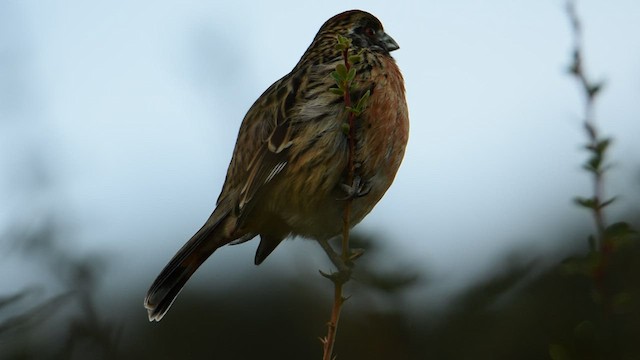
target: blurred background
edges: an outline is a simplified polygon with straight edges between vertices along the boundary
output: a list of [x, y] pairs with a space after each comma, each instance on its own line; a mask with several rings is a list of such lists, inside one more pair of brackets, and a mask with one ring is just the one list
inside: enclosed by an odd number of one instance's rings
[[[319, 358], [332, 298], [332, 285], [317, 273], [332, 267], [317, 244], [300, 239], [286, 242], [259, 268], [252, 264], [257, 242], [219, 249], [195, 275], [161, 323], [148, 323], [142, 301], [149, 285], [169, 259], [209, 216], [219, 193], [242, 117], [259, 94], [294, 66], [325, 19], [355, 7], [374, 13], [402, 48], [393, 53], [405, 77], [412, 129], [406, 156], [395, 183], [374, 211], [356, 229], [356, 245], [367, 249], [346, 292], [352, 296], [345, 306], [336, 346], [339, 359], [543, 359], [640, 359], [639, 256], [637, 240], [611, 256], [607, 274], [612, 307], [605, 307], [592, 277], [572, 270], [593, 259], [586, 238], [596, 231], [589, 212], [576, 206], [571, 199], [592, 194], [591, 177], [580, 168], [585, 159], [584, 96], [567, 70], [572, 59], [573, 36], [563, 1], [491, 1], [322, 2], [116, 1], [4, 1], [0, 1], [0, 358], [145, 358], [304, 359]], [[607, 212], [607, 221], [640, 224], [640, 47], [640, 3], [633, 0], [579, 1], [587, 74], [606, 85], [597, 99], [595, 117], [602, 134], [614, 138], [605, 185], [607, 195], [620, 195]]]

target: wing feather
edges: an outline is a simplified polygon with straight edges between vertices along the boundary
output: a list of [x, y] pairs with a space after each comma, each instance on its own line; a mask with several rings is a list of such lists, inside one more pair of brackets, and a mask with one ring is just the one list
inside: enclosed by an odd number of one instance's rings
[[290, 156], [289, 151], [294, 141], [295, 131], [293, 118], [298, 110], [300, 101], [298, 90], [301, 84], [300, 76], [292, 73], [273, 84], [250, 109], [244, 119], [240, 131], [225, 183], [218, 202], [229, 195], [235, 198], [237, 214], [240, 222], [247, 215], [260, 195], [267, 185], [277, 180], [282, 172], [286, 170]]

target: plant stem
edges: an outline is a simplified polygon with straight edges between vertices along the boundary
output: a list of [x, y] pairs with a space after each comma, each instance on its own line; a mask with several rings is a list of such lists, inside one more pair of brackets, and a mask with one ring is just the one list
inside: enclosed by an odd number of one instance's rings
[[[349, 145], [347, 164], [347, 185], [354, 185], [355, 169], [354, 161], [355, 145], [355, 121], [356, 116], [353, 111], [349, 111], [348, 122], [349, 126], [348, 139], [348, 147]], [[346, 199], [343, 220], [342, 249], [342, 259], [346, 264], [349, 260], [350, 254], [349, 242], [350, 222], [350, 216], [352, 201], [352, 197], [350, 196]], [[348, 85], [344, 94], [344, 101], [346, 109], [350, 109], [352, 105], [349, 86]], [[348, 72], [351, 66], [348, 60], [348, 48], [343, 51], [343, 57], [345, 66]]]
[[[584, 115], [584, 125], [588, 135], [589, 142], [588, 146], [591, 150], [596, 149], [601, 140], [595, 127], [594, 112], [594, 103], [597, 95], [600, 89], [600, 85], [590, 81], [585, 72], [583, 61], [582, 30], [582, 26], [576, 10], [575, 0], [567, 0], [566, 7], [568, 15], [570, 20], [574, 38], [573, 63], [571, 67], [571, 73], [576, 77], [585, 96]], [[597, 232], [595, 248], [602, 251], [605, 245], [605, 234], [606, 224], [603, 211], [604, 191], [604, 169], [600, 167], [592, 171], [593, 175], [593, 200], [594, 204], [592, 211]], [[605, 154], [597, 154], [597, 156], [603, 157]]]
[[343, 284], [349, 279], [342, 277], [330, 278], [334, 284], [334, 300], [330, 320], [328, 324], [328, 331], [326, 337], [322, 339], [323, 345], [323, 360], [331, 360], [339, 322], [342, 306], [342, 305], [346, 299], [343, 296]]
[[[327, 241], [320, 241], [321, 245], [339, 271], [334, 274], [322, 274], [334, 283], [334, 298], [331, 315], [328, 325], [327, 335], [322, 339], [323, 347], [323, 360], [331, 360], [332, 357], [342, 306], [347, 299], [343, 296], [343, 285], [350, 280], [351, 272], [351, 252], [349, 244], [350, 220], [352, 201], [353, 196], [349, 195], [345, 200], [343, 219], [342, 240], [340, 257], [331, 247]], [[353, 111], [348, 110], [348, 130], [347, 139], [348, 145], [346, 185], [353, 186], [352, 190], [357, 191], [354, 184], [355, 174], [354, 154], [355, 152], [355, 124], [356, 116]], [[345, 109], [351, 109], [352, 104], [350, 91], [350, 87], [347, 83], [343, 96]], [[351, 67], [348, 55], [349, 49], [348, 47], [343, 50], [344, 64], [348, 73]]]

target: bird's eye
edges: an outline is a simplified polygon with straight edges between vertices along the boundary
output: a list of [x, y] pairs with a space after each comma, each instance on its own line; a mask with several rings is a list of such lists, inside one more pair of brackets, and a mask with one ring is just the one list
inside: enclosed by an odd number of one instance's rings
[[366, 35], [370, 37], [374, 36], [375, 32], [375, 30], [374, 29], [370, 27], [366, 27], [364, 31], [365, 35]]

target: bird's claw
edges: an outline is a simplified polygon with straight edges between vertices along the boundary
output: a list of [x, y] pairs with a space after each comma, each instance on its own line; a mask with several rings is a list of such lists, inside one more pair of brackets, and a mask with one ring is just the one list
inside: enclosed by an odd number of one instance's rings
[[361, 176], [355, 176], [352, 185], [345, 184], [341, 184], [342, 189], [346, 192], [346, 196], [339, 200], [346, 200], [353, 199], [365, 196], [371, 191], [371, 185], [367, 182], [363, 182]]

